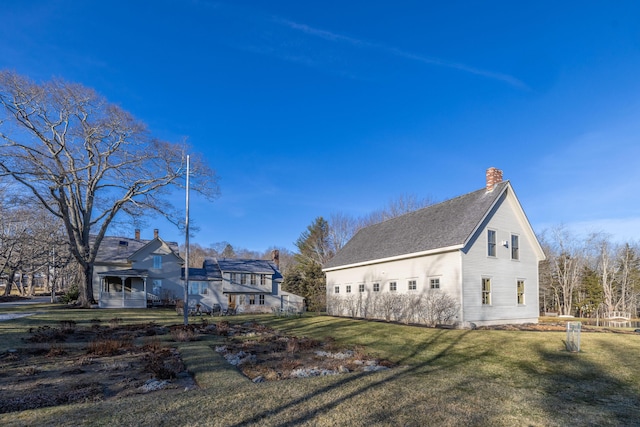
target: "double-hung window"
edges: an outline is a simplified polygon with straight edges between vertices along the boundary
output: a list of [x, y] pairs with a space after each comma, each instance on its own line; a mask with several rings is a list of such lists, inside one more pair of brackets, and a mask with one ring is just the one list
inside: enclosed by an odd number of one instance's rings
[[359, 284], [359, 292], [365, 292], [365, 285], [363, 284]]
[[519, 260], [519, 236], [512, 233], [511, 238], [511, 259], [514, 260]]
[[440, 287], [440, 279], [438, 278], [431, 278], [430, 281], [430, 289], [439, 289]]
[[491, 279], [489, 278], [482, 278], [482, 304], [485, 305], [490, 305], [491, 303]]
[[351, 285], [346, 285], [346, 293], [351, 293]]
[[397, 282], [394, 281], [389, 283], [389, 290], [392, 291], [396, 291], [397, 289]]
[[488, 230], [487, 233], [487, 242], [488, 244], [487, 255], [491, 257], [495, 257], [496, 255], [496, 231], [494, 230]]
[[525, 284], [524, 280], [517, 280], [517, 304], [520, 305], [524, 305], [525, 303], [525, 294], [524, 296], [525, 290]]
[[334, 293], [338, 294], [340, 291], [340, 286], [335, 286], [334, 289]]
[[378, 283], [374, 283], [373, 286], [373, 291], [375, 292], [379, 292], [380, 290], [380, 284]]
[[162, 269], [162, 256], [160, 255], [154, 255], [153, 258], [153, 268], [156, 269]]
[[408, 290], [416, 290], [417, 288], [417, 281], [415, 280], [409, 280], [408, 283]]

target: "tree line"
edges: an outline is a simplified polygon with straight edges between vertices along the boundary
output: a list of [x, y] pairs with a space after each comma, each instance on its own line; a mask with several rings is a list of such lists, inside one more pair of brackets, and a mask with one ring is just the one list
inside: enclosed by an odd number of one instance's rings
[[602, 233], [591, 233], [585, 236], [581, 236], [570, 230], [565, 226], [561, 225], [550, 230], [546, 230], [540, 234], [539, 238], [547, 258], [540, 265], [540, 298], [541, 312], [554, 312], [563, 315], [572, 315], [582, 317], [605, 317], [612, 312], [626, 312], [636, 318], [640, 307], [640, 245], [636, 242], [616, 242], [609, 235]]

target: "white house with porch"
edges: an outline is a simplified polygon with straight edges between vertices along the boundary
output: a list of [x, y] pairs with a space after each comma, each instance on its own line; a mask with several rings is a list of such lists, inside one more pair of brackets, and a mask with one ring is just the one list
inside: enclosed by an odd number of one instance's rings
[[181, 278], [181, 269], [184, 263], [183, 259], [179, 255], [177, 242], [166, 242], [160, 238], [156, 229], [153, 240], [141, 240], [138, 230], [134, 238], [107, 236], [102, 241], [94, 267], [94, 298], [98, 301], [101, 308], [145, 308], [151, 301], [174, 301], [182, 295], [183, 289]]
[[[99, 308], [143, 308], [160, 304], [171, 305], [184, 298], [184, 261], [179, 254], [178, 243], [166, 242], [158, 236], [158, 231], [154, 230], [154, 238], [150, 240], [141, 240], [137, 230], [134, 238], [107, 236], [103, 239], [94, 268], [94, 297], [99, 303]], [[279, 270], [279, 251], [272, 251], [272, 260], [214, 258], [205, 260], [201, 268], [189, 268], [188, 304], [190, 310], [210, 311], [215, 308], [225, 311], [242, 312], [303, 311], [304, 299], [297, 295], [282, 291], [281, 286], [283, 278]]]

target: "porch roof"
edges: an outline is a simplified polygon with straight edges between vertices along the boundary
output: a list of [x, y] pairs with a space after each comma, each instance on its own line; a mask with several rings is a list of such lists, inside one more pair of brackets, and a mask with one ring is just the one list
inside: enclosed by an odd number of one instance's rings
[[102, 272], [97, 272], [98, 276], [105, 276], [126, 277], [144, 277], [144, 278], [148, 277], [148, 270], [140, 269], [125, 269], [121, 270], [114, 270]]
[[271, 291], [263, 287], [244, 285], [236, 284], [232, 286], [227, 285], [223, 287], [223, 294], [271, 294]]

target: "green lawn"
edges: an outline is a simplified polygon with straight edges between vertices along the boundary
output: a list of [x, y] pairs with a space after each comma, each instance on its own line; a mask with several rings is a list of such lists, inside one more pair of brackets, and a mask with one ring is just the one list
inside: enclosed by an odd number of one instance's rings
[[[340, 344], [365, 347], [366, 352], [398, 363], [397, 369], [373, 373], [361, 373], [254, 384], [225, 362], [211, 347], [222, 338], [204, 335], [201, 340], [178, 345], [184, 360], [201, 387], [198, 391], [168, 390], [118, 400], [69, 405], [0, 415], [0, 425], [111, 425], [296, 426], [365, 426], [480, 425], [495, 426], [640, 425], [640, 335], [582, 332], [581, 353], [568, 353], [564, 347], [565, 334], [560, 332], [541, 332], [466, 330], [446, 330], [318, 316], [298, 318], [278, 318], [266, 315], [226, 318], [238, 323], [253, 319], [292, 335], [320, 338], [331, 336]], [[44, 305], [23, 307], [18, 310], [40, 313], [29, 317], [0, 322], [0, 354], [13, 347], [26, 345], [20, 339], [29, 328], [71, 319], [81, 324], [97, 317], [105, 321], [117, 317], [124, 323], [153, 321], [160, 324], [181, 323], [182, 318], [168, 310], [69, 310]], [[7, 395], [11, 390], [0, 390], [0, 395]]]

